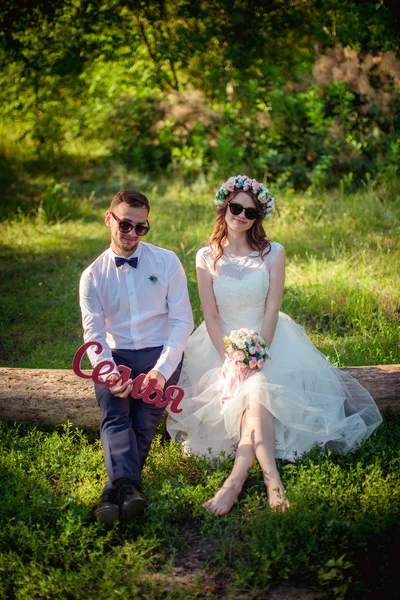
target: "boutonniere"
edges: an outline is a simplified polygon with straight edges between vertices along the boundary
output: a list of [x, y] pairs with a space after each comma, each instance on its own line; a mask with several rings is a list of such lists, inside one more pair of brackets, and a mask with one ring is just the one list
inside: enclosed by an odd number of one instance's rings
[[150, 275], [149, 280], [153, 282], [153, 283], [157, 282], [158, 278], [158, 274], [154, 273], [155, 274]]

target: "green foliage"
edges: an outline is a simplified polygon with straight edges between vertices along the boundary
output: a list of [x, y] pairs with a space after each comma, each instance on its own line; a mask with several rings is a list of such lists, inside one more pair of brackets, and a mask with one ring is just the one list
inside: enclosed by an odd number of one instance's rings
[[[400, 507], [398, 459], [400, 424], [398, 417], [389, 416], [378, 431], [355, 452], [343, 457], [325, 456], [316, 448], [294, 464], [280, 464], [279, 468], [291, 502], [291, 508], [284, 514], [272, 513], [268, 507], [259, 466], [253, 468], [243, 491], [230, 514], [219, 519], [202, 509], [201, 504], [217, 490], [231, 468], [232, 460], [212, 461], [182, 454], [180, 447], [156, 435], [144, 472], [143, 488], [149, 502], [144, 518], [108, 531], [93, 520], [91, 511], [100, 493], [105, 476], [101, 446], [97, 434], [83, 432], [67, 425], [59, 429], [0, 423], [2, 450], [0, 461], [0, 488], [2, 500], [0, 507], [0, 598], [76, 599], [151, 598], [235, 597], [240, 594], [249, 598], [266, 597], [271, 585], [288, 580], [308, 586], [320, 598], [363, 600], [389, 596], [397, 577], [395, 553], [400, 537], [398, 514]], [[191, 555], [203, 556], [197, 578], [190, 576]], [[186, 579], [179, 574], [186, 570]], [[181, 566], [174, 572], [174, 564]]]
[[[19, 130], [15, 141], [30, 158], [34, 154], [39, 171], [48, 170], [60, 159], [90, 150], [92, 157], [106, 156], [122, 159], [129, 168], [183, 175], [190, 179], [204, 172], [223, 178], [233, 171], [246, 170], [290, 188], [328, 189], [343, 180], [353, 189], [368, 177], [381, 182], [389, 177], [393, 183], [397, 157], [392, 147], [399, 144], [399, 104], [396, 17], [395, 2], [286, 2], [279, 0], [267, 6], [265, 2], [222, 0], [212, 4], [196, 1], [115, 2], [111, 10], [106, 0], [93, 5], [80, 0], [72, 4], [61, 0], [54, 3], [38, 2], [32, 11], [14, 0], [0, 11], [0, 23], [5, 32], [0, 38], [0, 77], [3, 127], [8, 131]], [[9, 196], [11, 181], [21, 175], [7, 151], [0, 184]], [[391, 194], [397, 194], [394, 184], [387, 187]], [[326, 68], [318, 71], [325, 56]]]
[[[266, 180], [278, 198], [276, 215], [268, 225], [268, 236], [284, 244], [289, 259], [283, 309], [304, 326], [315, 344], [339, 366], [400, 362], [398, 339], [400, 99], [398, 85], [398, 20], [395, 0], [359, 2], [296, 2], [165, 0], [128, 2], [42, 1], [29, 4], [10, 0], [0, 10], [0, 100], [3, 108], [0, 129], [1, 248], [2, 329], [0, 359], [4, 366], [67, 368], [82, 338], [77, 293], [80, 272], [109, 242], [100, 224], [113, 193], [123, 187], [136, 187], [149, 195], [152, 205], [152, 228], [147, 241], [174, 249], [185, 266], [196, 324], [202, 320], [194, 269], [194, 255], [211, 234], [214, 182], [240, 171]], [[321, 456], [317, 447], [295, 464], [279, 467], [293, 507], [283, 515], [269, 512], [259, 470], [256, 466], [231, 514], [219, 520], [202, 510], [200, 505], [216, 491], [232, 467], [226, 456], [217, 461], [183, 455], [180, 448], [157, 437], [144, 472], [144, 490], [150, 501], [145, 520], [105, 532], [90, 514], [105, 478], [99, 439], [69, 427], [58, 430], [0, 423], [0, 599], [53, 598], [57, 600], [127, 598], [266, 597], [271, 585], [288, 579], [312, 587], [318, 597], [360, 599], [390, 597], [396, 578], [395, 549], [399, 542], [399, 421], [390, 415], [378, 432], [355, 453], [345, 457]], [[197, 549], [206, 559], [197, 576], [181, 581], [173, 564], [185, 565]]]
[[322, 568], [318, 574], [318, 578], [323, 587], [330, 589], [336, 600], [344, 600], [347, 592], [351, 584], [352, 578], [350, 569], [355, 565], [345, 560], [345, 554], [336, 559], [331, 559], [327, 561], [326, 565]]
[[52, 179], [48, 184], [45, 192], [40, 202], [38, 209], [38, 219], [47, 223], [61, 222], [67, 219], [71, 219], [84, 213], [84, 208], [88, 206], [88, 201], [82, 201], [76, 196], [74, 196], [68, 183], [58, 183]]
[[[114, 163], [112, 178], [92, 184], [71, 178], [57, 185], [53, 179], [43, 180], [38, 197], [56, 190], [61, 194], [61, 209], [72, 198], [79, 199], [78, 213], [71, 219], [63, 219], [61, 215], [51, 224], [35, 208], [30, 219], [22, 214], [3, 223], [0, 253], [2, 275], [0, 286], [3, 330], [0, 349], [0, 359], [4, 365], [34, 368], [69, 368], [72, 358], [82, 339], [81, 322], [77, 300], [80, 273], [109, 244], [108, 231], [103, 224], [104, 213], [114, 193], [123, 187], [138, 188], [148, 195], [151, 202], [151, 230], [145, 241], [176, 251], [186, 271], [196, 326], [202, 321], [195, 271], [195, 253], [206, 244], [212, 230], [214, 182], [199, 177], [191, 185], [175, 180], [134, 175]], [[387, 198], [386, 190], [372, 184], [359, 193], [337, 192], [299, 195], [290, 190], [285, 194], [273, 189], [277, 202], [276, 213], [267, 225], [267, 236], [284, 244], [287, 254], [287, 276], [282, 310], [305, 327], [312, 340], [338, 366], [399, 363], [398, 326], [399, 297], [399, 206]]]
[[[67, 426], [59, 430], [0, 423], [2, 450], [0, 458], [0, 598], [93, 599], [107, 600], [111, 597], [166, 598], [221, 597], [221, 588], [227, 596], [265, 597], [271, 585], [287, 580], [310, 587], [322, 598], [374, 599], [377, 592], [388, 596], [396, 574], [393, 549], [399, 544], [399, 419], [389, 416], [376, 434], [355, 453], [344, 457], [322, 456], [317, 447], [295, 464], [278, 465], [292, 505], [287, 514], [272, 514], [268, 509], [259, 466], [255, 466], [231, 514], [218, 520], [201, 508], [202, 503], [214, 494], [229, 473], [233, 462], [225, 456], [215, 461], [182, 454], [180, 447], [165, 441], [165, 432], [161, 426], [144, 471], [144, 492], [150, 500], [145, 519], [107, 532], [92, 519], [91, 508], [98, 499], [105, 477], [101, 446], [96, 433], [87, 434]], [[127, 172], [115, 163], [111, 179], [97, 182], [85, 216], [48, 223], [39, 216], [13, 218], [2, 223], [1, 282], [3, 336], [0, 357], [3, 365], [44, 368], [69, 368], [82, 336], [77, 293], [80, 272], [108, 245], [108, 231], [103, 224], [103, 214], [118, 187], [135, 187], [145, 192], [152, 202], [150, 242], [173, 249], [181, 257], [186, 271], [197, 325], [202, 318], [194, 273], [194, 252], [205, 244], [212, 227], [214, 184], [201, 177], [190, 185]], [[287, 253], [287, 280], [283, 310], [304, 325], [316, 344], [339, 365], [400, 363], [398, 340], [399, 238], [399, 208], [372, 185], [370, 189], [343, 197], [337, 192], [319, 196], [277, 193], [277, 211], [268, 224], [268, 236], [283, 243]], [[42, 181], [42, 189], [69, 198], [68, 188], [78, 197], [88, 197], [92, 185], [72, 178], [58, 188], [52, 179]], [[190, 564], [192, 553], [205, 557], [197, 576], [183, 580], [177, 575]]]

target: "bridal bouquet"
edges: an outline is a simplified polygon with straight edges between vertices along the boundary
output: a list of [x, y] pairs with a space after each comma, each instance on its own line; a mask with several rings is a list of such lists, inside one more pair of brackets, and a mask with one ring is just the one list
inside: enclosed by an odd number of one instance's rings
[[265, 362], [269, 358], [267, 342], [253, 330], [243, 329], [231, 331], [229, 336], [224, 337], [224, 343], [226, 350], [224, 363], [222, 369], [221, 378], [218, 386], [218, 390], [221, 394], [222, 404], [231, 397], [238, 388], [240, 384], [263, 367]]

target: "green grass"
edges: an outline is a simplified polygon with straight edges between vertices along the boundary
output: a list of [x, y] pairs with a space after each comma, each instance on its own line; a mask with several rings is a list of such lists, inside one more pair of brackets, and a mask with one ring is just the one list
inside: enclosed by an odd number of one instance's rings
[[[49, 224], [41, 211], [33, 219], [20, 215], [2, 223], [0, 254], [2, 269], [0, 293], [3, 300], [1, 317], [3, 328], [0, 345], [0, 361], [4, 366], [68, 368], [81, 339], [80, 313], [77, 299], [80, 273], [109, 243], [109, 233], [103, 223], [104, 213], [114, 192], [124, 186], [135, 186], [149, 195], [152, 207], [150, 215], [152, 228], [145, 240], [174, 250], [181, 259], [187, 274], [195, 321], [198, 325], [202, 318], [195, 277], [195, 254], [197, 249], [206, 244], [212, 228], [213, 212], [213, 187], [202, 181], [192, 187], [177, 183], [152, 182], [149, 178], [131, 177], [117, 170], [113, 180], [92, 187], [93, 195], [87, 183], [69, 181], [75, 218]], [[266, 224], [269, 237], [284, 244], [287, 254], [287, 280], [282, 310], [304, 326], [315, 344], [339, 366], [400, 363], [398, 319], [400, 312], [400, 204], [387, 203], [372, 189], [344, 198], [334, 193], [318, 197], [286, 195], [278, 198], [276, 215]], [[79, 205], [84, 216], [79, 216]]]
[[[192, 598], [265, 598], [271, 585], [284, 581], [305, 585], [320, 598], [389, 598], [398, 573], [393, 551], [400, 541], [398, 514], [400, 507], [400, 419], [390, 414], [378, 431], [355, 452], [342, 458], [313, 450], [298, 463], [278, 465], [293, 507], [284, 514], [272, 514], [268, 508], [260, 470], [254, 467], [238, 502], [229, 515], [218, 520], [200, 508], [203, 501], [215, 492], [232, 467], [229, 459], [209, 464], [202, 458], [182, 456], [179, 448], [166, 441], [161, 426], [144, 471], [144, 491], [150, 501], [145, 519], [107, 531], [92, 519], [91, 512], [106, 479], [98, 433], [86, 433], [68, 426], [60, 429], [0, 423], [0, 599], [37, 599]], [[147, 193], [151, 201], [151, 231], [146, 240], [176, 251], [185, 266], [196, 323], [202, 320], [196, 286], [194, 260], [196, 250], [207, 243], [213, 220], [213, 186], [202, 179], [191, 187], [180, 182], [152, 181], [150, 177], [130, 176], [117, 167], [112, 178], [92, 185], [87, 176], [69, 180], [55, 199], [61, 216], [58, 222], [45, 204], [29, 218], [18, 212], [1, 224], [1, 316], [0, 361], [2, 366], [41, 368], [68, 368], [82, 339], [78, 294], [79, 273], [110, 243], [102, 217], [114, 192], [129, 185]], [[398, 318], [400, 313], [400, 204], [390, 203], [374, 188], [344, 198], [335, 193], [317, 196], [276, 193], [278, 211], [267, 225], [269, 237], [284, 244], [287, 254], [287, 277], [283, 310], [305, 327], [316, 346], [340, 366], [400, 363]], [[39, 192], [53, 199], [54, 183], [38, 179]], [[190, 575], [180, 576], [178, 567]]]
[[[165, 598], [228, 597], [264, 598], [272, 584], [286, 580], [305, 584], [322, 598], [368, 598], [385, 597], [397, 579], [397, 565], [393, 552], [400, 539], [398, 512], [400, 508], [400, 420], [393, 417], [386, 420], [377, 433], [356, 452], [345, 457], [321, 456], [315, 449], [296, 464], [279, 465], [292, 506], [285, 514], [273, 514], [268, 508], [260, 470], [254, 466], [239, 501], [228, 516], [218, 519], [201, 509], [201, 503], [214, 493], [232, 467], [229, 460], [211, 464], [198, 457], [182, 456], [179, 447], [163, 440], [161, 433], [156, 437], [144, 471], [144, 491], [149, 500], [146, 516], [128, 525], [120, 524], [109, 532], [91, 518], [91, 508], [100, 494], [104, 477], [101, 446], [97, 437], [66, 426], [59, 430], [43, 429], [34, 426], [1, 424], [2, 454], [0, 476], [0, 598], [22, 600], [34, 598], [57, 599]], [[194, 549], [202, 551], [203, 561], [198, 575], [182, 586], [174, 576], [174, 563], [185, 566]]]

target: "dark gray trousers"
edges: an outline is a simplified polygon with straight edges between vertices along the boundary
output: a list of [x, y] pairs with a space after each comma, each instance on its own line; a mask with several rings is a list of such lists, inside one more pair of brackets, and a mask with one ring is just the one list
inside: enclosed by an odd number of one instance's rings
[[[140, 399], [115, 397], [105, 385], [95, 384], [95, 391], [101, 414], [100, 432], [103, 448], [106, 468], [109, 480], [106, 484], [106, 488], [112, 487], [115, 480], [122, 478], [130, 478], [139, 489], [141, 482], [141, 472], [149, 451], [158, 424], [164, 412], [165, 408], [146, 403]], [[124, 365], [132, 369], [131, 379], [142, 373], [147, 373], [152, 370], [162, 351], [162, 347], [157, 347], [138, 350], [116, 350], [112, 352], [116, 365]], [[177, 384], [182, 366], [182, 359], [176, 370], [167, 382], [165, 387]]]

